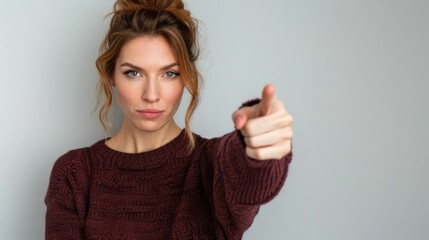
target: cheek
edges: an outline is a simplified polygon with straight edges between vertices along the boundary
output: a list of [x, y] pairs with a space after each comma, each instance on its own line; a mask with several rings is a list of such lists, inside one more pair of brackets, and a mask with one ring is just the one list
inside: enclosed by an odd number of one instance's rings
[[120, 85], [116, 87], [117, 91], [118, 101], [122, 109], [125, 110], [124, 107], [127, 107], [131, 105], [135, 105], [139, 100], [139, 93], [134, 90], [133, 92], [133, 88], [127, 88], [123, 86]]
[[177, 84], [179, 85], [172, 87], [167, 95], [168, 96], [168, 100], [170, 104], [175, 106], [177, 108], [180, 104], [181, 99], [183, 94], [184, 88], [185, 87], [181, 84]]

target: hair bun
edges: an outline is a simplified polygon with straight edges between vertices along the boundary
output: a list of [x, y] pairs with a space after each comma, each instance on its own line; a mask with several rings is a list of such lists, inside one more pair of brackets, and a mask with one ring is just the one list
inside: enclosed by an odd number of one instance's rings
[[115, 11], [136, 11], [140, 9], [144, 9], [160, 11], [169, 11], [177, 9], [184, 9], [184, 3], [180, 0], [117, 0], [115, 6]]

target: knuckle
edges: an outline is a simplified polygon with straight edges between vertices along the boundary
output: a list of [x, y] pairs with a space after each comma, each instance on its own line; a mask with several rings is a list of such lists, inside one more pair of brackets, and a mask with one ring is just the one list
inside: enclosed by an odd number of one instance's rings
[[287, 127], [285, 126], [290, 126], [292, 125], [292, 121], [290, 115], [286, 114], [285, 114], [283, 115], [282, 116], [282, 117], [278, 119], [278, 125], [280, 126]]
[[288, 126], [292, 125], [293, 121], [293, 117], [289, 114], [288, 114], [284, 117], [283, 121], [286, 123], [284, 124]]
[[293, 137], [293, 133], [291, 129], [286, 129], [286, 131], [281, 132], [283, 133], [282, 135], [282, 139], [286, 141], [292, 138]]
[[248, 156], [253, 158], [254, 159], [258, 160], [262, 160], [262, 155], [260, 149], [254, 149], [247, 147], [246, 149], [246, 153]]
[[278, 107], [282, 109], [286, 110], [285, 107], [284, 103], [281, 101], [277, 99], [277, 101], [276, 102]]
[[289, 122], [292, 123], [294, 122], [294, 120], [293, 116], [289, 114], [288, 116], [289, 118]]
[[255, 153], [256, 159], [261, 160], [265, 159], [263, 157], [262, 151], [260, 150], [259, 150], [255, 151]]
[[254, 127], [255, 123], [253, 121], [249, 121], [244, 127], [244, 129], [243, 127], [244, 130], [247, 134], [247, 136], [253, 136], [255, 131], [254, 128], [255, 130], [255, 125]]
[[278, 139], [280, 142], [287, 141], [289, 135], [288, 131], [282, 131], [281, 130], [280, 135]]
[[282, 141], [286, 141], [290, 139], [291, 137], [291, 129], [288, 127], [282, 127], [278, 129], [276, 129], [276, 136], [275, 136], [277, 140], [281, 142]]
[[281, 157], [285, 156], [291, 152], [291, 146], [290, 142], [287, 144], [285, 144], [284, 149], [283, 156]]
[[254, 137], [246, 137], [245, 139], [247, 147], [248, 146], [254, 148], [256, 146], [256, 142]]
[[246, 147], [246, 154], [247, 156], [252, 158], [257, 159], [254, 153], [254, 150], [252, 148], [248, 147]]
[[280, 160], [284, 155], [284, 149], [283, 147], [279, 147], [278, 149], [277, 147], [277, 151], [275, 151], [273, 155], [273, 159]]

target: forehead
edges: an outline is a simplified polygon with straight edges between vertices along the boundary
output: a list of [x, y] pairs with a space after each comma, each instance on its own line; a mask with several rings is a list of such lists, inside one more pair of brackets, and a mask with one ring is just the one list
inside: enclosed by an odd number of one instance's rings
[[129, 41], [122, 46], [120, 53], [118, 57], [117, 63], [129, 62], [140, 66], [151, 65], [161, 65], [170, 64], [176, 62], [176, 58], [173, 49], [165, 38], [161, 36], [139, 36]]

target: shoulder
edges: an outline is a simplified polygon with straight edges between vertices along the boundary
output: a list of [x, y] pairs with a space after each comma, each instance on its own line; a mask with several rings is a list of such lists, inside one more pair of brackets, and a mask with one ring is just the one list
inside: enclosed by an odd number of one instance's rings
[[53, 165], [50, 176], [49, 184], [46, 196], [45, 201], [49, 201], [49, 199], [56, 199], [62, 201], [70, 198], [70, 196], [77, 193], [81, 193], [88, 188], [88, 181], [90, 177], [91, 167], [89, 147], [75, 149], [69, 151], [58, 158]]
[[202, 137], [197, 134], [194, 133], [195, 141], [195, 145], [197, 149], [200, 149], [204, 151], [213, 153], [213, 151], [217, 151], [221, 150], [221, 152], [223, 148], [227, 146], [231, 146], [242, 147], [243, 143], [243, 140], [241, 134], [237, 131], [235, 130], [233, 131], [225, 134], [219, 137], [209, 138]]
[[53, 169], [61, 169], [70, 168], [77, 165], [81, 162], [83, 153], [88, 148], [81, 148], [79, 149], [75, 149], [71, 150], [66, 153], [62, 155], [55, 161]]
[[193, 133], [195, 141], [195, 145], [196, 149], [202, 149], [213, 146], [215, 144], [223, 137], [221, 137], [207, 138], [195, 133]]
[[72, 175], [79, 178], [84, 176], [82, 175], [87, 175], [90, 170], [91, 166], [90, 158], [91, 152], [91, 148], [100, 142], [98, 142], [89, 147], [85, 147], [71, 150], [60, 156], [55, 162], [52, 168], [51, 174], [51, 178], [61, 178]]

